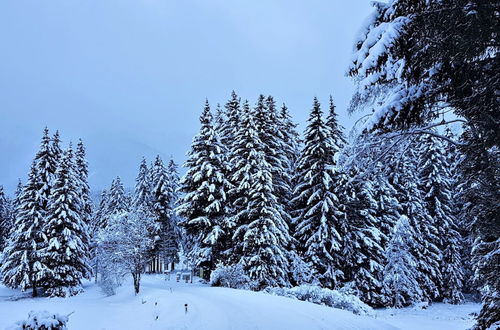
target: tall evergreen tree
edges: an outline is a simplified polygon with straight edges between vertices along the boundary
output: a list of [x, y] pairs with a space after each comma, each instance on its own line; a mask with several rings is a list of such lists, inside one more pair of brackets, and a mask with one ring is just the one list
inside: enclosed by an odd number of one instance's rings
[[47, 128], [45, 128], [41, 143], [40, 148], [35, 157], [35, 160], [37, 168], [38, 178], [37, 177], [38, 192], [42, 209], [41, 212], [44, 217], [48, 207], [48, 199], [50, 195], [56, 169], [58, 165], [58, 161], [59, 155], [57, 154], [59, 141], [57, 133], [56, 138], [51, 144], [51, 139], [49, 136], [49, 132]]
[[41, 250], [46, 246], [47, 238], [43, 230], [44, 222], [44, 211], [42, 207], [42, 197], [39, 193], [39, 181], [38, 166], [34, 160], [31, 167], [27, 182], [20, 197], [13, 230], [3, 255], [3, 260], [0, 272], [2, 276], [2, 281], [7, 287], [26, 289], [31, 288], [33, 296], [37, 296], [37, 290], [40, 286], [40, 275], [46, 271], [46, 267], [41, 261]]
[[130, 199], [128, 195], [125, 191], [123, 184], [121, 181], [120, 177], [117, 176], [112, 182], [111, 187], [107, 196], [107, 206], [106, 217], [107, 217], [121, 213], [126, 212], [130, 209]]
[[[290, 240], [287, 225], [281, 215], [281, 210], [274, 191], [270, 164], [266, 161], [265, 152], [266, 146], [259, 138], [259, 127], [254, 121], [254, 114], [258, 111], [251, 112], [248, 102], [244, 102], [240, 124], [234, 143], [234, 159], [235, 171], [231, 180], [239, 185], [232, 187], [232, 194], [237, 197], [233, 206], [235, 214], [233, 220], [235, 228], [233, 236], [230, 263], [241, 263], [251, 280], [255, 281], [258, 288], [262, 288], [266, 286], [288, 285], [288, 269], [286, 259], [287, 255], [286, 250]], [[262, 96], [259, 103], [263, 106], [264, 99]]]
[[167, 164], [167, 174], [168, 178], [170, 195], [169, 204], [169, 217], [167, 227], [164, 232], [163, 241], [163, 253], [164, 257], [167, 262], [178, 262], [178, 255], [180, 247], [181, 233], [179, 229], [179, 218], [176, 210], [179, 202], [179, 195], [178, 193], [180, 185], [180, 180], [178, 172], [178, 167], [172, 157]]
[[408, 218], [403, 215], [396, 224], [388, 244], [386, 253], [387, 263], [384, 270], [384, 285], [390, 293], [391, 300], [391, 305], [395, 307], [403, 307], [419, 301], [422, 295], [417, 276], [417, 261], [411, 251], [414, 247], [412, 241], [417, 235], [410, 224]]
[[63, 152], [60, 146], [61, 142], [60, 135], [58, 130], [56, 130], [51, 140], [51, 151], [53, 156], [56, 161], [56, 163], [59, 161], [63, 153]]
[[415, 243], [415, 247], [412, 251], [417, 262], [418, 278], [423, 296], [421, 298], [424, 300], [431, 301], [439, 296], [439, 284], [441, 280], [441, 274], [439, 268], [440, 252], [436, 244], [438, 232], [433, 219], [428, 216], [426, 206], [420, 189], [421, 185], [418, 170], [418, 164], [419, 156], [418, 149], [414, 140], [409, 138], [405, 143], [401, 143], [400, 147], [389, 158], [392, 166], [389, 170], [389, 179], [391, 184], [397, 191], [397, 198], [401, 207], [401, 215], [405, 215], [416, 234]]
[[[278, 122], [277, 127], [280, 133], [280, 146], [278, 151], [282, 154], [283, 166], [283, 171], [284, 175], [281, 176], [284, 189], [277, 197], [280, 204], [284, 211], [282, 215], [288, 226], [290, 233], [295, 233], [295, 228], [292, 216], [293, 208], [292, 202], [294, 189], [296, 185], [296, 170], [299, 157], [301, 144], [300, 137], [296, 129], [297, 125], [293, 122], [287, 107], [283, 104], [278, 114]], [[302, 259], [298, 253], [297, 248], [299, 242], [292, 236], [290, 240], [290, 245], [288, 248], [288, 260], [290, 273], [289, 277], [292, 284], [297, 285], [304, 283], [308, 283], [310, 278], [310, 270], [308, 265]]]
[[433, 243], [440, 249], [440, 272], [442, 276], [439, 283], [440, 294], [439, 298], [443, 299], [452, 303], [459, 303], [463, 301], [463, 296], [461, 291], [463, 280], [463, 269], [461, 264], [459, 247], [461, 246], [462, 242], [457, 226], [457, 222], [451, 209], [452, 204], [452, 197], [451, 174], [449, 170], [451, 167], [445, 154], [444, 146], [441, 141], [434, 138], [429, 135], [420, 140], [422, 148], [420, 166], [420, 175], [422, 179], [421, 189], [427, 210], [426, 214], [428, 218], [428, 222], [435, 224], [437, 233], [434, 237], [437, 241]]
[[135, 208], [139, 208], [152, 209], [152, 184], [150, 181], [151, 177], [149, 173], [149, 169], [145, 158], [143, 158], [139, 167], [139, 171], [137, 176], [136, 181], [133, 199], [133, 204]]
[[266, 287], [289, 286], [287, 258], [287, 247], [290, 242], [288, 227], [281, 215], [277, 198], [274, 194], [271, 169], [265, 158], [263, 151], [259, 149], [258, 135], [254, 133], [255, 145], [258, 149], [252, 149], [248, 161], [251, 171], [247, 174], [252, 177], [249, 189], [249, 199], [247, 209], [248, 224], [243, 227], [244, 232], [242, 244], [242, 256], [240, 262], [251, 280], [255, 281], [258, 289], [262, 289]]
[[197, 251], [192, 251], [196, 260], [195, 264], [206, 266], [213, 271], [217, 263], [224, 260], [223, 252], [227, 249], [229, 228], [225, 218], [227, 211], [227, 191], [230, 185], [225, 175], [225, 167], [223, 149], [218, 133], [215, 129], [209, 105], [207, 101], [200, 119], [201, 127], [199, 133], [194, 139], [185, 166], [187, 170], [181, 181], [181, 190], [184, 194], [179, 201], [178, 213], [184, 218], [182, 224], [186, 230], [189, 237], [197, 241]]
[[233, 149], [232, 144], [236, 136], [240, 122], [240, 106], [241, 100], [233, 89], [231, 94], [231, 98], [225, 105], [225, 119], [224, 124], [219, 132], [221, 143], [228, 148], [229, 152]]
[[242, 243], [244, 239], [244, 233], [248, 224], [248, 216], [249, 190], [252, 184], [252, 176], [250, 175], [252, 168], [256, 164], [250, 164], [249, 161], [251, 151], [257, 148], [254, 137], [256, 128], [252, 117], [253, 114], [248, 101], [246, 99], [243, 104], [240, 116], [240, 121], [233, 145], [232, 158], [232, 170], [230, 180], [232, 184], [228, 193], [231, 217], [227, 219], [229, 226], [233, 228], [231, 232], [232, 245], [229, 252], [229, 263], [236, 264], [239, 260], [239, 258], [242, 254]]
[[332, 96], [330, 94], [329, 103], [329, 111], [328, 115], [326, 119], [326, 125], [329, 129], [331, 133], [332, 140], [337, 150], [337, 152], [342, 150], [346, 144], [346, 140], [344, 136], [343, 130], [344, 128], [338, 123], [337, 114], [335, 110], [335, 107]]
[[160, 157], [158, 155], [151, 170], [153, 180], [152, 185], [153, 189], [152, 193], [153, 209], [154, 216], [155, 221], [151, 233], [153, 237], [154, 244], [152, 250], [152, 254], [165, 256], [165, 249], [167, 245], [176, 244], [176, 242], [169, 240], [173, 238], [167, 238], [169, 231], [171, 220], [174, 215], [173, 204], [174, 192], [171, 183], [168, 171]]
[[90, 196], [90, 188], [88, 182], [88, 177], [89, 173], [85, 147], [82, 140], [80, 139], [77, 145], [75, 156], [75, 167], [77, 172], [76, 175], [78, 182], [79, 193], [81, 201], [81, 209], [80, 213], [83, 220], [88, 226], [90, 225], [92, 216], [92, 202]]
[[12, 208], [12, 204], [10, 200], [5, 194], [4, 189], [2, 185], [0, 185], [0, 254], [6, 244], [12, 228], [12, 221], [13, 219], [12, 214], [13, 212]]
[[343, 249], [346, 230], [346, 216], [344, 207], [336, 193], [335, 185], [342, 185], [342, 175], [335, 166], [333, 157], [336, 149], [328, 129], [322, 119], [322, 112], [318, 101], [315, 97], [305, 134], [304, 144], [297, 170], [298, 185], [295, 189], [295, 196], [294, 201], [296, 216], [296, 236], [300, 243], [300, 249], [306, 261], [311, 262], [316, 275], [322, 286], [329, 288], [335, 288], [344, 275], [341, 269], [345, 268], [339, 252]]
[[74, 295], [82, 291], [81, 282], [82, 278], [89, 278], [91, 274], [91, 269], [88, 262], [89, 250], [89, 240], [87, 226], [81, 215], [81, 200], [78, 174], [73, 169], [73, 152], [70, 145], [61, 158], [56, 173], [52, 192], [49, 199], [47, 219], [42, 231], [47, 235], [48, 245], [43, 248], [41, 252], [43, 264], [48, 268], [45, 272], [41, 273], [41, 283], [48, 295], [62, 297]]
[[91, 234], [96, 234], [100, 229], [104, 229], [107, 224], [107, 220], [109, 209], [109, 195], [106, 189], [101, 192], [99, 204], [97, 208], [94, 213], [90, 230]]
[[346, 280], [354, 282], [354, 287], [358, 294], [361, 300], [373, 306], [384, 306], [387, 301], [387, 294], [382, 283], [383, 277], [383, 270], [385, 262], [384, 255], [384, 244], [387, 240], [381, 229], [384, 218], [379, 216], [378, 203], [375, 188], [370, 179], [361, 173], [355, 167], [351, 171], [351, 178], [348, 184], [345, 192], [347, 195], [347, 216], [348, 228], [344, 248], [344, 262], [349, 265], [345, 270]]

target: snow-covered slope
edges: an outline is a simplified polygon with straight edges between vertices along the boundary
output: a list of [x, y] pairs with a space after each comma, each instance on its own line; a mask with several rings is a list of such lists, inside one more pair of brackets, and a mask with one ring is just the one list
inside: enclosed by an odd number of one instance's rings
[[[358, 330], [397, 329], [397, 328], [374, 318], [354, 315], [350, 312], [276, 296], [260, 293], [222, 288], [215, 288], [199, 284], [189, 284], [166, 281], [160, 276], [144, 276], [142, 290], [139, 296], [133, 296], [132, 284], [126, 284], [118, 290], [118, 294], [111, 297], [104, 297], [97, 286], [88, 283], [85, 293], [68, 299], [52, 298], [21, 298], [19, 292], [0, 287], [0, 330], [26, 317], [30, 310], [47, 310], [54, 313], [67, 314], [74, 312], [70, 317], [68, 325], [71, 330], [131, 329], [135, 330], [152, 329], [201, 329], [206, 330], [215, 329], [219, 330], [230, 329], [293, 329]], [[185, 303], [189, 311], [185, 314]]]

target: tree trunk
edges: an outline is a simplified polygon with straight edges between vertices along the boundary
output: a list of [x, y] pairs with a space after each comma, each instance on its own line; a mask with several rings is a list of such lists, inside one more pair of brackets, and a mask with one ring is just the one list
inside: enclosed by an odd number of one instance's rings
[[141, 275], [140, 272], [135, 271], [135, 272], [132, 273], [133, 277], [134, 285], [134, 291], [136, 295], [139, 293], [140, 287], [140, 279]]
[[95, 275], [95, 283], [97, 283], [98, 279], [98, 262], [99, 260], [97, 256], [96, 255], [96, 260]]
[[38, 295], [37, 290], [37, 286], [35, 281], [33, 281], [32, 286], [32, 297], [37, 297]]

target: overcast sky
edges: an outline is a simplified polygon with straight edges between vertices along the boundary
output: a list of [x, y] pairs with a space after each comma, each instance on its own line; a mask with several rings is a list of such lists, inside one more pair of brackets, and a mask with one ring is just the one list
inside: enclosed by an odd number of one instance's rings
[[90, 184], [95, 189], [107, 187], [114, 176], [120, 175], [128, 186], [132, 186], [141, 156], [151, 158], [157, 154], [183, 162], [191, 141], [199, 126], [198, 118], [207, 97], [212, 105], [225, 102], [233, 89], [253, 104], [260, 93], [273, 95], [279, 103], [286, 102], [302, 130], [314, 96], [326, 105], [329, 94], [334, 96], [343, 126], [350, 127], [355, 118], [350, 118], [345, 111], [353, 88], [351, 81], [345, 77], [355, 35], [371, 9], [369, 0], [242, 0], [238, 1], [220, 0], [1, 0], [0, 5], [0, 181], [9, 192], [13, 191], [18, 178], [25, 179], [31, 161], [38, 147], [44, 125], [52, 131], [60, 130], [63, 141], [83, 139], [87, 146], [91, 173]]

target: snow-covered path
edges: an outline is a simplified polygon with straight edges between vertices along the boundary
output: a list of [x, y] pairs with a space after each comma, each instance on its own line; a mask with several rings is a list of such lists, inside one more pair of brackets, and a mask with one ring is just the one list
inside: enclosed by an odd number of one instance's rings
[[[145, 330], [149, 329], [174, 330], [192, 329], [215, 330], [238, 329], [309, 330], [317, 329], [332, 330], [340, 329], [357, 330], [398, 329], [381, 320], [399, 321], [399, 318], [384, 317], [380, 314], [377, 319], [370, 317], [356, 316], [350, 312], [276, 296], [260, 293], [222, 288], [215, 288], [196, 283], [190, 284], [166, 281], [160, 276], [145, 276], [142, 283], [141, 294], [137, 297], [133, 295], [132, 285], [127, 283], [119, 289], [117, 295], [110, 297], [103, 297], [99, 288], [92, 284], [88, 285], [85, 293], [68, 299], [26, 298], [13, 301], [8, 297], [19, 293], [0, 286], [0, 329], [4, 329], [18, 320], [25, 318], [30, 310], [47, 310], [55, 313], [66, 314], [74, 312], [70, 317], [69, 329], [74, 330], [108, 330], [121, 329]], [[404, 323], [398, 322], [399, 329], [405, 329]], [[188, 313], [183, 307], [188, 303]]]

